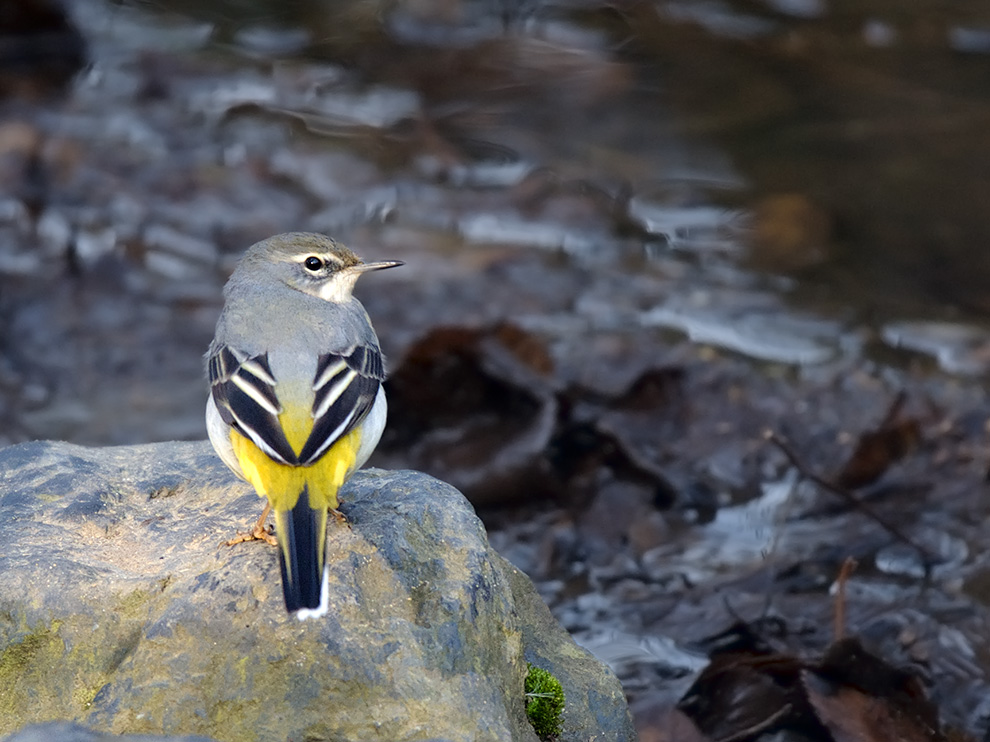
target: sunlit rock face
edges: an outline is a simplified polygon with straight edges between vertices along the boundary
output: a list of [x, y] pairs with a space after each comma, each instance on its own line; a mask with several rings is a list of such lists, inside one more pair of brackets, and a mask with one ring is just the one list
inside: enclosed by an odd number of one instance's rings
[[220, 543], [249, 524], [262, 504], [247, 486], [231, 477], [206, 443], [172, 443], [98, 449], [40, 441], [0, 450], [0, 574], [0, 735], [51, 719], [81, 722], [102, 733], [206, 734], [217, 739], [536, 740], [525, 713], [523, 683], [528, 661], [547, 668], [559, 678], [567, 696], [564, 739], [635, 739], [622, 690], [611, 671], [574, 643], [551, 616], [526, 577], [489, 548], [484, 528], [463, 496], [450, 486], [417, 472], [361, 471], [341, 492], [346, 524], [332, 522], [328, 536], [330, 607], [324, 619], [301, 622], [284, 613], [275, 550], [258, 542], [229, 547]]

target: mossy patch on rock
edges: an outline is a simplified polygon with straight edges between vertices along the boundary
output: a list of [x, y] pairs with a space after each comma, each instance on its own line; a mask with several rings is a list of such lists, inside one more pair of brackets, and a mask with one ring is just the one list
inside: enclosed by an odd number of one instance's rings
[[529, 663], [524, 685], [527, 717], [540, 739], [546, 741], [555, 740], [560, 736], [562, 729], [562, 716], [565, 706], [565, 695], [560, 682], [551, 672]]
[[[45, 681], [45, 677], [58, 671], [66, 647], [59, 635], [60, 623], [56, 621], [49, 625], [41, 625], [15, 642], [8, 645], [0, 652], [0, 720], [11, 718], [24, 708], [34, 705], [51, 697], [55, 691]], [[4, 723], [0, 721], [0, 732], [13, 730], [4, 728]]]

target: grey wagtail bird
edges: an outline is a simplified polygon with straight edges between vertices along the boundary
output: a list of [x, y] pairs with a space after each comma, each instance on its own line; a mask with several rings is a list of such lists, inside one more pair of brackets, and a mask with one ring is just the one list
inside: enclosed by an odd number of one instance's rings
[[325, 551], [328, 510], [337, 510], [339, 488], [369, 458], [384, 430], [387, 406], [383, 390], [384, 366], [378, 340], [366, 311], [351, 291], [363, 273], [402, 265], [401, 260], [366, 263], [347, 248], [326, 236], [308, 233], [290, 233], [272, 237], [249, 247], [224, 288], [224, 304], [206, 360], [211, 390], [205, 413], [210, 441], [223, 462], [268, 501], [253, 534], [265, 538], [264, 521], [270, 509], [274, 513], [285, 606], [300, 619], [323, 616], [328, 605]]

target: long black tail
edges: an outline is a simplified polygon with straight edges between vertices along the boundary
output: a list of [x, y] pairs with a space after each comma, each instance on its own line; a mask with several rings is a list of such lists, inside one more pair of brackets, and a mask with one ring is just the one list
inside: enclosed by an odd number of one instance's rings
[[301, 611], [299, 618], [315, 617], [325, 613], [327, 602], [324, 574], [327, 515], [327, 508], [311, 508], [308, 487], [304, 487], [295, 506], [291, 510], [275, 511], [276, 533], [279, 546], [283, 591], [286, 609], [291, 613]]

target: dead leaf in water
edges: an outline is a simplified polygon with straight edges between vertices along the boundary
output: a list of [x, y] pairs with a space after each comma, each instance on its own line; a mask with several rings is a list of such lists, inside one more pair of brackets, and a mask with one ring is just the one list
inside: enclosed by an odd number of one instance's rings
[[926, 697], [920, 681], [914, 674], [891, 666], [865, 649], [857, 638], [838, 641], [828, 649], [821, 663], [802, 672], [802, 682], [809, 701], [817, 716], [836, 742], [929, 742], [945, 739], [940, 732], [937, 711]]
[[517, 328], [502, 325], [493, 328], [477, 329], [458, 327], [437, 328], [411, 346], [388, 382], [391, 423], [381, 441], [379, 460], [392, 456], [450, 482], [470, 496], [475, 505], [500, 505], [553, 490], [553, 480], [545, 454], [557, 419], [557, 402], [545, 371], [553, 366], [540, 341]]
[[898, 396], [892, 404], [884, 420], [876, 430], [864, 432], [859, 438], [852, 454], [838, 475], [836, 480], [840, 487], [854, 489], [871, 484], [876, 481], [894, 464], [916, 449], [921, 440], [921, 424], [915, 417], [902, 417], [901, 413], [905, 398], [902, 394]]
[[613, 397], [577, 387], [560, 388], [551, 354], [541, 338], [514, 325], [503, 323], [487, 328], [439, 327], [410, 346], [387, 383], [391, 418], [373, 462], [386, 466], [398, 464], [420, 468], [459, 487], [477, 505], [501, 505], [544, 497], [564, 497], [580, 505], [601, 482], [604, 469], [611, 478], [643, 484], [654, 506], [670, 506], [677, 493], [654, 458], [658, 445], [658, 426], [677, 416], [683, 370], [659, 367], [645, 372], [623, 391]]
[[857, 637], [831, 644], [820, 661], [807, 661], [786, 654], [767, 652], [754, 645], [753, 650], [716, 654], [677, 706], [688, 715], [701, 731], [713, 739], [731, 739], [735, 742], [754, 742], [767, 732], [792, 732], [825, 742], [940, 742], [946, 739], [940, 730], [936, 708], [926, 697], [920, 679], [910, 671], [896, 668], [865, 649]]

